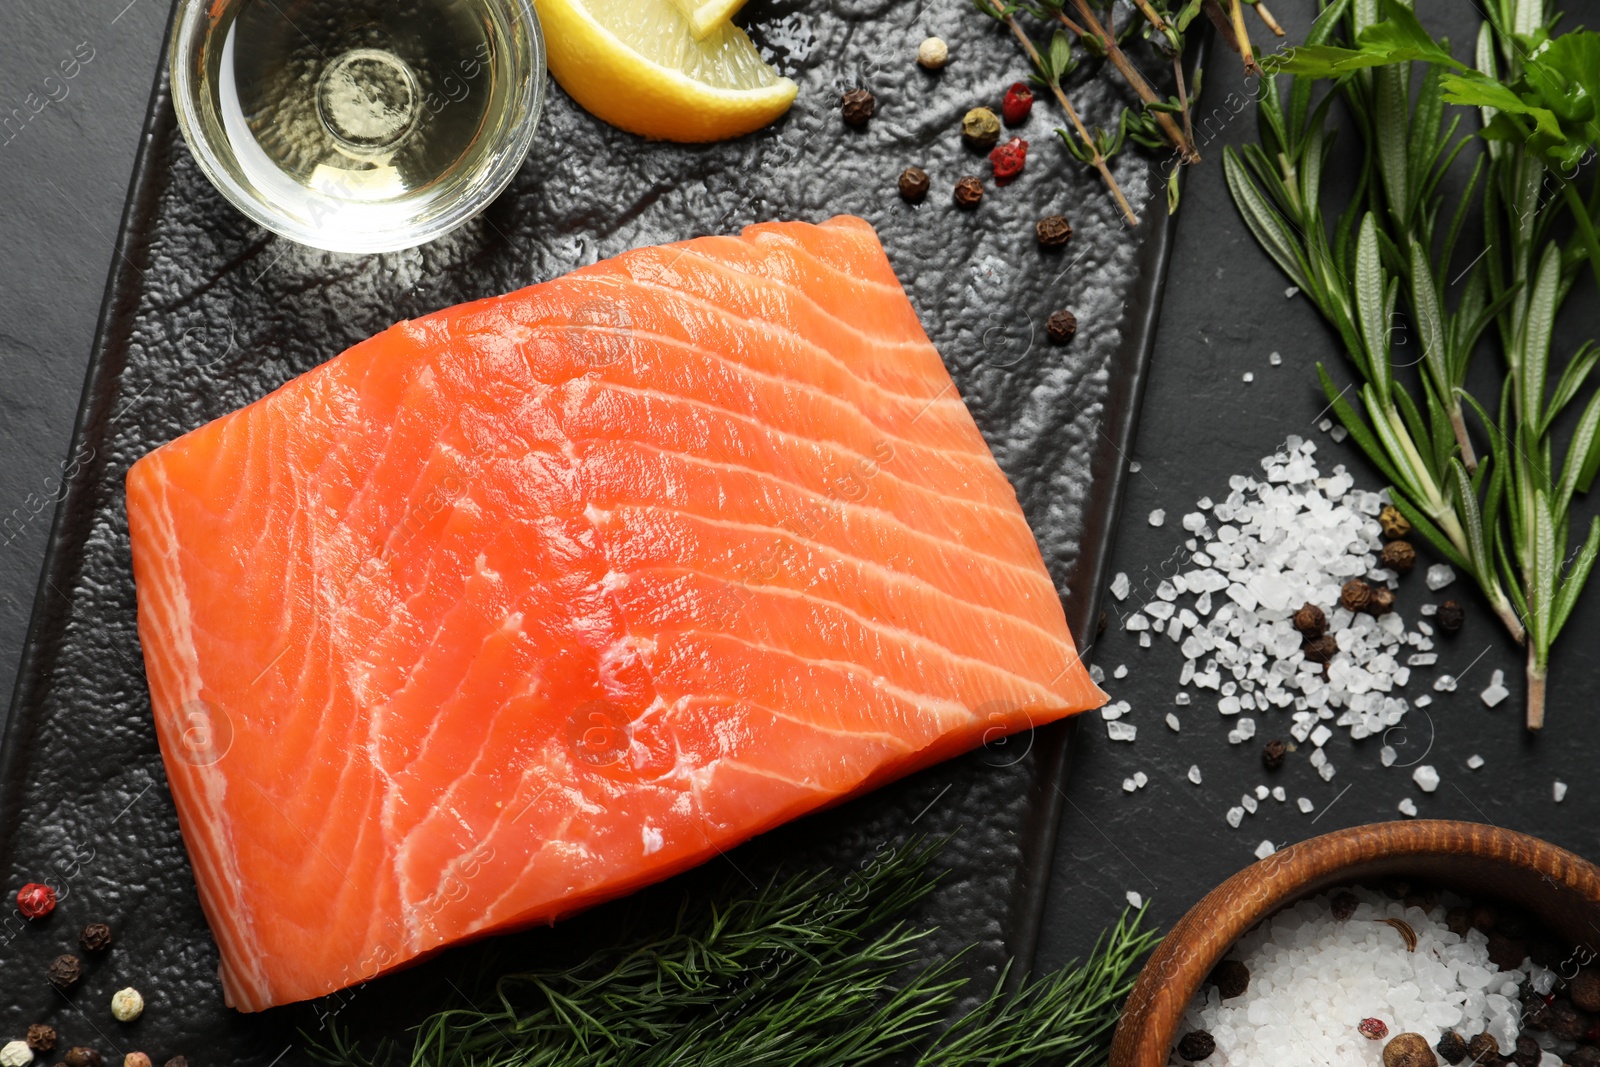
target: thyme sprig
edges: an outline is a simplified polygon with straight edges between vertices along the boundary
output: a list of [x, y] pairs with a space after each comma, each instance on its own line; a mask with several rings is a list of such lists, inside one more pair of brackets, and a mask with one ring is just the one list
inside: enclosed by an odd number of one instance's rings
[[[1336, 0], [1277, 69], [1293, 73], [1287, 105], [1274, 80], [1263, 82], [1260, 144], [1225, 153], [1224, 168], [1234, 200], [1257, 240], [1336, 329], [1361, 382], [1352, 398], [1319, 363], [1318, 371], [1332, 410], [1389, 483], [1394, 502], [1443, 557], [1472, 576], [1511, 636], [1527, 646], [1528, 727], [1542, 728], [1550, 651], [1600, 553], [1600, 518], [1568, 559], [1570, 503], [1591, 486], [1600, 463], [1600, 390], [1594, 393], [1560, 464], [1551, 432], [1558, 415], [1586, 389], [1600, 354], [1591, 343], [1574, 353], [1552, 387], [1551, 346], [1554, 318], [1586, 258], [1600, 281], [1600, 180], [1579, 191], [1579, 165], [1600, 138], [1592, 101], [1600, 89], [1600, 37], [1580, 31], [1552, 38], [1555, 14], [1543, 0], [1494, 0], [1478, 41], [1476, 69], [1459, 62], [1422, 27], [1408, 6], [1394, 0]], [[1332, 147], [1326, 119], [1333, 100], [1345, 100], [1355, 119], [1365, 159], [1350, 205], [1330, 227], [1322, 212], [1320, 180]], [[1443, 122], [1446, 103], [1479, 107], [1485, 147], [1445, 228], [1440, 229], [1442, 180], [1471, 138], [1457, 135], [1460, 117]], [[1471, 355], [1492, 323], [1506, 370], [1497, 414], [1492, 415], [1464, 388]], [[1397, 377], [1393, 335], [1402, 308], [1421, 336], [1420, 403]], [[1447, 282], [1466, 220], [1477, 201], [1484, 225], [1483, 248], [1456, 280]], [[1464, 414], [1477, 415], [1490, 450], [1480, 459]], [[1336, 89], [1313, 105], [1313, 84], [1327, 78]], [[1564, 218], [1577, 234], [1563, 246], [1555, 225]], [[1413, 102], [1413, 61], [1427, 63]], [[1464, 277], [1453, 307], [1446, 292]]]
[[337, 1067], [557, 1067], [579, 1062], [598, 1067], [840, 1067], [905, 1061], [923, 1067], [1082, 1065], [1103, 1059], [1119, 1002], [1131, 987], [1136, 964], [1157, 939], [1139, 928], [1143, 913], [1124, 914], [1082, 965], [1011, 986], [1004, 975], [978, 1006], [947, 1026], [944, 1019], [966, 983], [953, 975], [953, 961], [918, 967], [914, 952], [931, 931], [911, 924], [907, 914], [938, 882], [929, 869], [938, 844], [917, 841], [883, 851], [862, 869], [842, 874], [828, 871], [769, 881], [756, 891], [726, 889], [711, 900], [690, 900], [657, 926], [639, 925], [575, 966], [508, 973], [485, 992], [432, 1015], [417, 1028], [409, 1051], [388, 1044], [369, 1055], [340, 1030], [307, 1048], [315, 1059]]
[[[1097, 170], [1129, 225], [1140, 222], [1107, 164], [1129, 139], [1151, 150], [1170, 145], [1182, 166], [1201, 162], [1193, 134], [1192, 107], [1199, 94], [1199, 71], [1193, 87], [1187, 86], [1182, 62], [1187, 28], [1207, 3], [1222, 18], [1217, 0], [1185, 0], [1177, 10], [1167, 9], [1168, 0], [1133, 0], [1143, 22], [1131, 22], [1119, 30], [1113, 22], [1114, 4], [1097, 13], [1094, 0], [972, 0], [978, 12], [1004, 25], [1018, 42], [1034, 70], [1033, 81], [1049, 89], [1068, 118], [1070, 127], [1056, 130], [1071, 155]], [[1111, 129], [1087, 124], [1064, 90], [1063, 79], [1078, 66], [1072, 40], [1076, 39], [1091, 56], [1106, 59], [1139, 99], [1139, 107], [1123, 107]], [[1138, 29], [1172, 63], [1177, 94], [1163, 100], [1129, 57], [1122, 44]], [[1059, 27], [1043, 46], [1036, 44], [1019, 18], [1019, 12]], [[1180, 166], [1174, 166], [1167, 177], [1168, 212], [1177, 211]], [[1225, 36], [1232, 47], [1246, 57], [1247, 71], [1254, 62], [1246, 33], [1242, 49], [1230, 22]], [[1276, 26], [1258, 0], [1248, 0], [1272, 26]]]

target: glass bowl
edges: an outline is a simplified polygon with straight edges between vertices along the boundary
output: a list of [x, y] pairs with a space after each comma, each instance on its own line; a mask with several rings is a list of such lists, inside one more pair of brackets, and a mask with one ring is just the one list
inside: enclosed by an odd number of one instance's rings
[[182, 133], [201, 169], [223, 195], [253, 221], [296, 242], [338, 252], [373, 253], [412, 247], [447, 233], [476, 215], [504, 189], [520, 167], [533, 138], [544, 96], [545, 52], [542, 30], [529, 0], [180, 0], [169, 49], [173, 100]]

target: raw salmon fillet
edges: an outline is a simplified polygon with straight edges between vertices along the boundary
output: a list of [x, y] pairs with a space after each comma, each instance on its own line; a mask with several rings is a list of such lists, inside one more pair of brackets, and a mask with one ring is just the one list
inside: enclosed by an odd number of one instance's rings
[[682, 870], [776, 825], [992, 739], [1103, 703], [1077, 657], [1060, 602], [1023, 515], [867, 222], [842, 217], [818, 226], [790, 222], [629, 253], [550, 282], [398, 324], [248, 406], [145, 455], [127, 475], [127, 501], [141, 636], [159, 742], [230, 1005], [247, 1012], [326, 994], [464, 940], [560, 917]]

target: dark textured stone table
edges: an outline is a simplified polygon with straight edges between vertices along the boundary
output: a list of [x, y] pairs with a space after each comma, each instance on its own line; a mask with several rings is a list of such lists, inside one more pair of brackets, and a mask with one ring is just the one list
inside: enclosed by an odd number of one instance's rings
[[[1134, 745], [1110, 744], [1097, 717], [1081, 722], [1039, 961], [1047, 966], [1082, 952], [1131, 890], [1153, 900], [1156, 920], [1168, 925], [1214, 883], [1251, 861], [1259, 840], [1286, 843], [1341, 826], [1396, 817], [1396, 802], [1410, 795], [1425, 816], [1477, 819], [1535, 833], [1591, 857], [1600, 855], [1600, 783], [1593, 772], [1600, 731], [1591, 695], [1600, 679], [1600, 595], [1583, 603], [1559, 649], [1545, 734], [1530, 738], [1519, 725], [1520, 659], [1469, 594], [1469, 619], [1459, 638], [1441, 646], [1441, 668], [1463, 676], [1462, 687], [1413, 720], [1408, 743], [1426, 748], [1445, 781], [1427, 796], [1412, 786], [1409, 770], [1380, 767], [1376, 738], [1353, 745], [1341, 732], [1328, 744], [1339, 775], [1324, 784], [1303, 760], [1293, 760], [1274, 780], [1318, 803], [1312, 816], [1270, 800], [1237, 831], [1222, 816], [1243, 791], [1269, 779], [1260, 768], [1259, 742], [1281, 730], [1269, 725], [1254, 742], [1230, 747], [1222, 718], [1189, 711], [1181, 736], [1163, 727], [1181, 661], [1172, 647], [1141, 651], [1129, 635], [1112, 628], [1095, 646], [1092, 657], [1108, 669], [1127, 662], [1129, 677], [1106, 683], [1115, 698], [1130, 701], [1141, 735]], [[68, 442], [167, 10], [164, 0], [61, 0], [0, 7], [0, 438], [0, 684], [9, 694], [62, 474], [71, 470]], [[1231, 56], [1214, 56], [1197, 122], [1206, 162], [1190, 174], [1135, 459], [1142, 467], [1131, 483], [1112, 568], [1137, 579], [1156, 570], [1183, 538], [1175, 520], [1201, 495], [1224, 496], [1229, 475], [1258, 471], [1257, 462], [1293, 433], [1316, 438], [1324, 469], [1345, 461], [1368, 489], [1379, 484], [1350, 445], [1335, 445], [1314, 428], [1323, 402], [1310, 369], [1313, 360], [1339, 361], [1331, 337], [1305, 300], [1284, 298], [1285, 280], [1255, 245], [1232, 208], [1222, 178], [1221, 149], [1253, 137], [1254, 119]], [[1494, 668], [1505, 669], [1514, 698], [1492, 712], [1476, 698]], [[1293, 40], [1303, 33], [1313, 6], [1308, 0], [1282, 0], [1274, 6]], [[1422, 15], [1446, 19], [1456, 40], [1465, 40], [1473, 12], [1464, 6]], [[1567, 340], [1595, 332], [1593, 292], [1579, 291], [1591, 318], [1563, 324]], [[1138, 769], [1150, 776], [1147, 788], [1125, 795], [1120, 783]], [[1420, 574], [1402, 588], [1402, 605], [1422, 599]], [[1205, 767], [1205, 784], [1197, 789], [1183, 778], [1191, 762]], [[1563, 804], [1553, 802], [1550, 783], [1559, 778], [1572, 786]], [[1145, 520], [1159, 506], [1173, 518], [1160, 529]], [[1474, 752], [1489, 762], [1475, 773], [1463, 763]], [[1574, 21], [1600, 22], [1591, 1]]]

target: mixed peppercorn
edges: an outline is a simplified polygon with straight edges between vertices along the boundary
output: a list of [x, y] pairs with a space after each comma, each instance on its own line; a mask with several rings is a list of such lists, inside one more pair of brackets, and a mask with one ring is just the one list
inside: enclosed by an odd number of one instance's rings
[[[23, 1039], [0, 1043], [0, 1067], [26, 1067], [34, 1062], [36, 1056], [47, 1056], [57, 1050], [62, 1038], [54, 1026], [42, 1022], [29, 1025]], [[80, 956], [69, 952], [56, 955], [45, 968], [45, 979], [64, 994], [77, 986], [85, 975], [85, 962]], [[58, 899], [54, 889], [38, 883], [29, 883], [17, 893], [18, 910], [31, 919], [42, 919], [56, 908]], [[143, 995], [135, 987], [126, 986], [111, 995], [108, 1007], [110, 1015], [119, 1022], [131, 1023], [141, 1016], [146, 1006]], [[104, 922], [90, 922], [79, 930], [77, 941], [86, 955], [97, 956], [108, 951], [115, 941], [112, 928]], [[104, 1067], [104, 1056], [92, 1046], [74, 1045], [61, 1052], [58, 1067]], [[123, 1054], [122, 1067], [155, 1067], [152, 1058], [142, 1050]], [[168, 1058], [163, 1067], [189, 1067], [186, 1058], [180, 1055]]]

